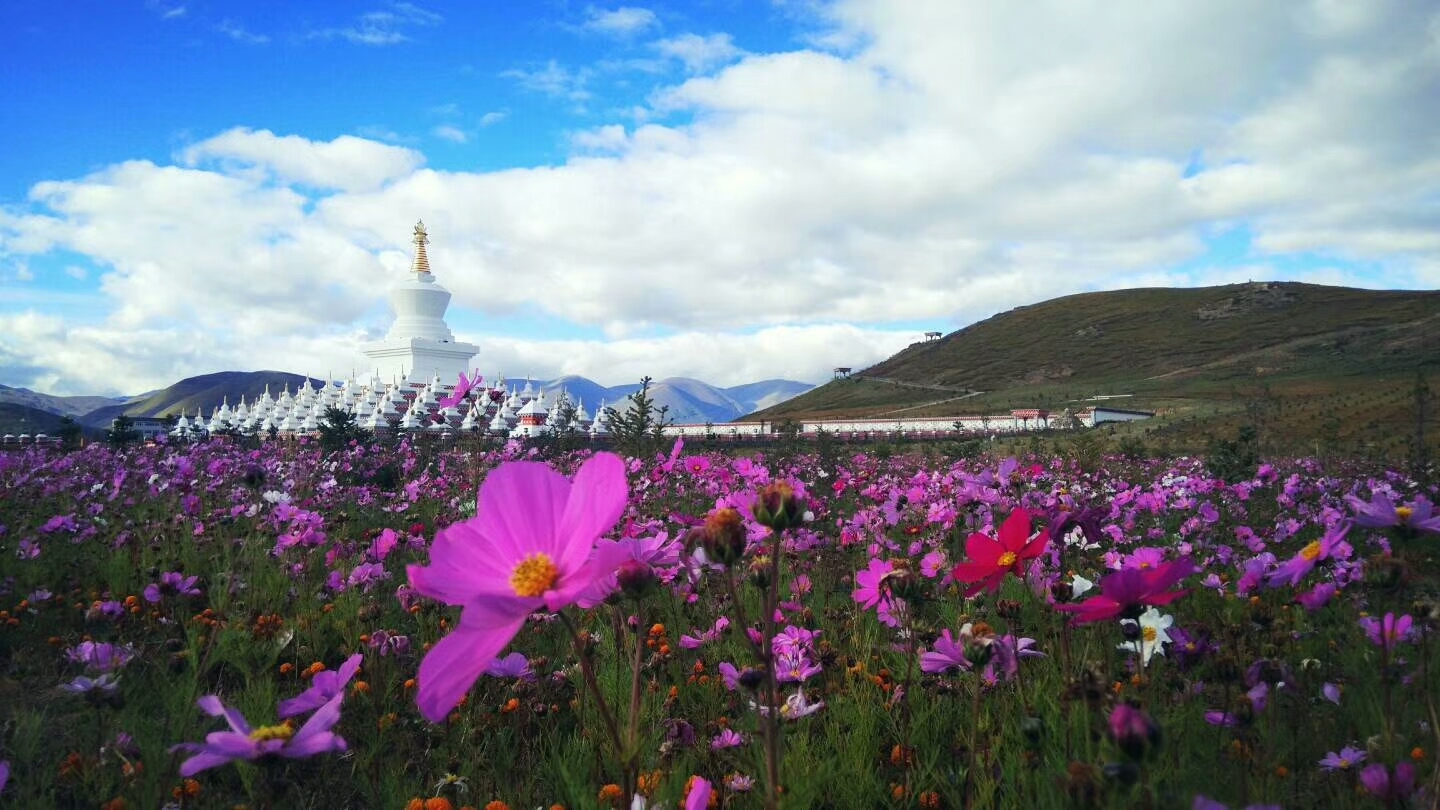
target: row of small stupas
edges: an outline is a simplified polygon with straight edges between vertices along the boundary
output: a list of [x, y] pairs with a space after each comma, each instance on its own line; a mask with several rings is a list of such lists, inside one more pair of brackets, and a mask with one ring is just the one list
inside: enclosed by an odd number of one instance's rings
[[296, 436], [317, 434], [329, 408], [336, 408], [353, 416], [360, 427], [384, 436], [402, 432], [441, 435], [459, 433], [531, 438], [552, 432], [583, 432], [595, 437], [605, 435], [608, 409], [602, 402], [597, 418], [591, 416], [582, 402], [571, 403], [565, 390], [556, 393], [552, 402], [527, 379], [523, 387], [508, 385], [502, 376], [490, 387], [478, 379], [446, 383], [438, 375], [415, 382], [385, 385], [377, 376], [366, 382], [326, 383], [316, 390], [307, 379], [293, 395], [287, 387], [276, 397], [267, 389], [256, 401], [231, 407], [227, 401], [212, 410], [210, 417], [181, 415], [169, 435], [178, 438], [198, 438], [205, 435], [229, 433]]

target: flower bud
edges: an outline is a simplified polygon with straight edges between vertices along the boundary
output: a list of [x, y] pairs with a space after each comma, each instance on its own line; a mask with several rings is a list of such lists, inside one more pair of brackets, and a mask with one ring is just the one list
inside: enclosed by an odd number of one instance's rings
[[739, 512], [731, 507], [716, 510], [706, 517], [701, 532], [701, 543], [709, 560], [724, 565], [732, 565], [743, 556], [747, 543], [746, 531], [743, 520]]
[[795, 491], [792, 485], [784, 481], [775, 481], [761, 488], [752, 509], [753, 514], [757, 522], [777, 531], [801, 525], [805, 511], [805, 502]]
[[621, 590], [626, 596], [636, 599], [642, 598], [652, 591], [658, 582], [653, 569], [649, 564], [638, 560], [632, 559], [626, 561], [619, 566], [616, 572], [617, 582]]
[[770, 585], [770, 569], [771, 559], [769, 555], [758, 555], [751, 560], [748, 570], [750, 581], [756, 587], [763, 590]]
[[1112, 739], [1120, 750], [1133, 760], [1141, 760], [1158, 749], [1161, 742], [1161, 729], [1157, 722], [1142, 709], [1129, 703], [1121, 703], [1113, 709], [1109, 719], [1109, 732]]

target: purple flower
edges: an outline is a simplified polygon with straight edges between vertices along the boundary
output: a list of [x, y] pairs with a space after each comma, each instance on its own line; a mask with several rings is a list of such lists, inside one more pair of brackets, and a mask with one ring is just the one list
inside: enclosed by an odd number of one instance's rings
[[114, 694], [118, 688], [118, 676], [112, 673], [107, 672], [94, 679], [84, 676], [78, 676], [71, 681], [60, 686], [61, 690], [77, 695], [92, 695], [100, 696]]
[[73, 663], [80, 664], [93, 671], [100, 673], [114, 672], [126, 666], [136, 655], [135, 650], [127, 646], [119, 646], [109, 643], [101, 643], [86, 641], [66, 651], [67, 657]]
[[483, 674], [494, 677], [524, 680], [532, 683], [536, 681], [536, 676], [531, 667], [529, 661], [523, 653], [513, 652], [508, 655], [494, 661], [486, 667]]
[[1322, 696], [1334, 704], [1339, 705], [1341, 698], [1342, 691], [1340, 686], [1334, 683], [1328, 682], [1322, 685]]
[[1402, 761], [1395, 766], [1393, 774], [1382, 764], [1377, 763], [1366, 767], [1359, 773], [1359, 780], [1366, 790], [1379, 799], [1388, 803], [1406, 800], [1414, 793], [1414, 768], [1411, 763]]
[[202, 771], [238, 760], [254, 761], [273, 756], [294, 759], [304, 758], [331, 751], [344, 751], [347, 747], [345, 741], [331, 730], [339, 719], [342, 696], [337, 695], [315, 712], [297, 731], [286, 723], [253, 729], [236, 709], [224, 706], [217, 695], [201, 697], [196, 703], [201, 710], [213, 717], [224, 717], [232, 730], [213, 732], [207, 735], [204, 743], [183, 743], [172, 747], [171, 752], [183, 750], [195, 754], [180, 765], [179, 773], [183, 777], [190, 777]]
[[1366, 616], [1359, 621], [1371, 642], [1388, 652], [1392, 652], [1398, 642], [1409, 641], [1413, 628], [1413, 618], [1407, 614], [1398, 618], [1392, 613], [1386, 613], [1382, 620]]
[[1283, 585], [1295, 586], [1322, 561], [1327, 560], [1334, 556], [1342, 558], [1348, 557], [1352, 549], [1344, 539], [1351, 526], [1350, 521], [1343, 521], [1330, 530], [1321, 538], [1311, 542], [1304, 547], [1292, 558], [1267, 576], [1266, 581], [1271, 588]]
[[1327, 771], [1344, 770], [1349, 770], [1367, 758], [1366, 751], [1352, 746], [1346, 746], [1338, 752], [1330, 752], [1317, 763]]
[[290, 718], [321, 707], [343, 693], [346, 686], [359, 670], [362, 662], [362, 655], [357, 653], [350, 656], [337, 671], [324, 670], [315, 674], [309, 688], [294, 698], [281, 701], [278, 707], [278, 714], [281, 719]]
[[1356, 512], [1355, 523], [1366, 528], [1406, 527], [1419, 532], [1440, 533], [1440, 514], [1436, 514], [1432, 503], [1422, 495], [1416, 497], [1411, 503], [1398, 507], [1384, 492], [1375, 492], [1368, 503], [1353, 495], [1345, 495], [1345, 501]]
[[962, 629], [962, 641], [957, 643], [948, 628], [942, 630], [934, 645], [932, 650], [921, 654], [921, 668], [924, 673], [945, 673], [953, 670], [966, 671], [972, 669], [972, 664], [965, 654], [964, 642], [967, 636], [966, 629]]
[[382, 629], [371, 634], [368, 646], [372, 649], [377, 650], [382, 657], [393, 655], [402, 656], [408, 654], [410, 650], [410, 639], [405, 635]]
[[711, 750], [716, 751], [740, 746], [744, 744], [744, 737], [733, 729], [725, 728], [711, 740]]
[[185, 577], [181, 572], [166, 572], [161, 575], [159, 582], [148, 585], [143, 592], [144, 598], [151, 603], [158, 603], [168, 596], [188, 597], [199, 596], [200, 592], [197, 586], [198, 576]]

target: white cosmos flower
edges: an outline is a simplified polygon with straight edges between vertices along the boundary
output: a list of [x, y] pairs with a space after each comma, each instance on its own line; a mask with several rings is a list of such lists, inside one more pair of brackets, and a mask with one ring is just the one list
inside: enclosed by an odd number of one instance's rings
[[[1174, 621], [1173, 616], [1161, 614], [1156, 608], [1151, 607], [1139, 617], [1140, 637], [1137, 641], [1122, 642], [1116, 648], [1143, 654], [1142, 665], [1147, 666], [1152, 656], [1158, 653], [1164, 655], [1163, 644], [1172, 641], [1167, 631]], [[1136, 624], [1135, 620], [1123, 619], [1120, 624]]]

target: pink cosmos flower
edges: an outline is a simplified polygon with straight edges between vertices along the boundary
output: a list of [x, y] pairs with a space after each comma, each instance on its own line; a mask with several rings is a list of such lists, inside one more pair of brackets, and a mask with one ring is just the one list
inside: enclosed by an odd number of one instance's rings
[[1268, 575], [1266, 581], [1271, 588], [1286, 585], [1295, 586], [1322, 561], [1327, 560], [1334, 556], [1343, 558], [1348, 557], [1352, 550], [1345, 538], [1351, 526], [1350, 521], [1342, 521], [1330, 530], [1321, 538], [1311, 542], [1301, 549], [1295, 556]]
[[729, 748], [737, 747], [744, 744], [744, 737], [733, 729], [725, 728], [716, 736], [712, 739], [710, 744], [712, 750], [717, 751]]
[[1425, 496], [1417, 496], [1411, 503], [1397, 507], [1387, 494], [1376, 491], [1368, 503], [1353, 495], [1345, 495], [1345, 501], [1356, 513], [1355, 522], [1363, 528], [1383, 528], [1395, 526], [1405, 527], [1421, 532], [1440, 533], [1440, 514], [1435, 513], [1434, 506]]
[[506, 462], [490, 473], [481, 488], [476, 518], [440, 530], [431, 549], [430, 566], [408, 566], [409, 581], [416, 592], [465, 609], [456, 628], [436, 644], [421, 663], [418, 675], [417, 705], [431, 722], [440, 722], [523, 625], [528, 615], [539, 610], [557, 611], [574, 602], [598, 578], [590, 560], [597, 538], [615, 524], [629, 500], [624, 462], [614, 454], [600, 453], [583, 463], [572, 482], [542, 463]]
[[337, 671], [324, 670], [315, 674], [309, 688], [296, 697], [279, 702], [278, 716], [283, 719], [296, 716], [321, 707], [337, 696], [342, 695], [346, 686], [359, 670], [362, 662], [362, 654], [356, 653], [349, 657]]
[[475, 388], [483, 381], [483, 377], [478, 374], [472, 379], [467, 377], [463, 370], [460, 374], [456, 386], [452, 394], [439, 400], [439, 407], [443, 409], [453, 407], [463, 402]]
[[213, 732], [207, 735], [204, 743], [182, 743], [170, 749], [187, 751], [196, 754], [180, 765], [179, 774], [187, 778], [204, 770], [238, 760], [252, 761], [271, 756], [295, 759], [303, 758], [330, 751], [346, 751], [346, 742], [331, 730], [339, 720], [342, 695], [337, 695], [312, 715], [297, 731], [284, 724], [252, 729], [238, 710], [223, 705], [217, 696], [209, 695], [199, 699], [196, 704], [211, 717], [224, 717], [232, 730]]
[[984, 591], [998, 590], [1005, 575], [1010, 573], [1023, 578], [1026, 563], [1040, 555], [1048, 544], [1049, 536], [1045, 532], [1031, 539], [1031, 518], [1026, 510], [1017, 508], [1009, 516], [999, 530], [997, 539], [981, 533], [972, 533], [966, 541], [966, 553], [970, 561], [958, 564], [953, 571], [954, 580], [974, 584], [964, 593], [968, 598]]
[[1074, 613], [1076, 623], [1089, 623], [1121, 616], [1131, 618], [1138, 617], [1145, 607], [1166, 605], [1184, 595], [1187, 591], [1170, 591], [1172, 587], [1197, 570], [1190, 558], [1182, 558], [1150, 569], [1123, 569], [1103, 577], [1100, 582], [1101, 594], [1079, 603], [1057, 605], [1057, 610]]

